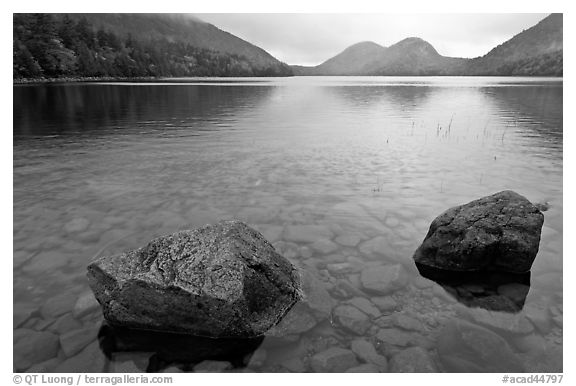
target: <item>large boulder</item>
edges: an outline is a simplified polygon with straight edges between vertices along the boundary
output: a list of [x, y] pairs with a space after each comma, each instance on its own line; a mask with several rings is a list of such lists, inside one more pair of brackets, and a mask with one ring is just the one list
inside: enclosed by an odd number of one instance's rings
[[292, 264], [276, 252], [272, 245], [264, 239], [261, 234], [239, 221], [225, 221], [193, 230], [182, 231], [153, 240], [144, 247], [118, 255], [100, 258], [88, 265], [88, 277], [90, 286], [103, 309], [104, 316], [112, 325], [142, 329], [183, 333], [214, 338], [233, 337], [249, 338], [262, 335], [279, 321], [301, 297], [301, 286], [298, 272]]
[[486, 270], [522, 273], [530, 270], [539, 248], [540, 235], [544, 217], [540, 210], [524, 197], [512, 191], [503, 191], [498, 193], [449, 209], [434, 220], [422, 244], [416, 251], [413, 257], [416, 263], [430, 268], [455, 271], [477, 271]]

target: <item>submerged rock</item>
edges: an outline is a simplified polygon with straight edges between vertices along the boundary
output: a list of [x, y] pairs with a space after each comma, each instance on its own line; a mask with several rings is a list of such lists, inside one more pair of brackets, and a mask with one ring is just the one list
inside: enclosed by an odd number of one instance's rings
[[289, 225], [284, 228], [282, 236], [284, 240], [300, 243], [301, 242], [308, 243], [312, 243], [320, 239], [329, 239], [334, 235], [328, 228], [318, 225]]
[[376, 366], [372, 364], [361, 364], [361, 365], [354, 367], [350, 368], [344, 372], [348, 373], [376, 373], [383, 372]]
[[94, 326], [85, 328], [66, 332], [60, 336], [60, 344], [64, 353], [67, 358], [72, 356], [81, 351], [85, 347], [93, 341], [97, 339], [97, 335], [99, 330], [99, 326]]
[[313, 314], [320, 319], [325, 318], [329, 316], [334, 304], [334, 301], [326, 289], [324, 284], [316, 275], [309, 271], [303, 271], [301, 274], [301, 286], [303, 295], [302, 302], [308, 306]]
[[311, 359], [310, 364], [315, 373], [332, 373], [343, 372], [358, 365], [355, 354], [349, 350], [337, 347], [334, 347], [315, 355]]
[[97, 300], [94, 296], [92, 292], [86, 292], [79, 296], [74, 306], [72, 313], [75, 318], [81, 318], [98, 310], [100, 305]]
[[372, 303], [374, 303], [378, 309], [384, 313], [388, 313], [394, 311], [398, 307], [398, 303], [390, 296], [383, 296], [379, 297], [372, 297], [371, 299]]
[[392, 264], [394, 265], [389, 265], [367, 268], [362, 271], [360, 278], [362, 286], [366, 291], [377, 294], [385, 295], [404, 287], [408, 281], [408, 276], [401, 264]]
[[84, 231], [90, 226], [90, 222], [86, 218], [80, 217], [78, 217], [71, 220], [64, 225], [64, 230], [69, 233], [76, 233]]
[[74, 306], [76, 301], [76, 297], [72, 294], [64, 293], [49, 299], [44, 303], [40, 309], [40, 312], [45, 319], [54, 319], [59, 316], [66, 313], [71, 311]]
[[302, 303], [298, 303], [292, 308], [278, 324], [269, 329], [266, 333], [266, 337], [279, 338], [290, 337], [294, 335], [298, 335], [311, 329], [316, 326], [318, 322], [307, 307]]
[[223, 372], [232, 368], [232, 364], [225, 361], [220, 361], [206, 360], [194, 366], [194, 372], [201, 373], [199, 372], [206, 373]]
[[508, 373], [523, 372], [524, 368], [519, 359], [504, 339], [492, 331], [465, 321], [454, 319], [447, 324], [438, 337], [437, 348], [440, 359], [446, 371], [451, 372], [483, 372]]
[[478, 324], [502, 333], [509, 333], [521, 335], [529, 334], [534, 330], [533, 326], [525, 315], [521, 314], [513, 314], [504, 312], [492, 311], [480, 308], [469, 308], [463, 307], [457, 309], [457, 314]]
[[365, 339], [356, 339], [351, 342], [351, 348], [354, 353], [361, 359], [366, 362], [371, 364], [377, 366], [380, 372], [387, 372], [388, 366], [387, 358], [377, 353], [372, 343]]
[[43, 362], [56, 356], [59, 348], [59, 341], [58, 336], [49, 332], [39, 332], [28, 329], [15, 329], [13, 335], [13, 345], [14, 365], [15, 371], [21, 371], [26, 369], [32, 365], [38, 363]]
[[336, 323], [345, 329], [351, 332], [356, 334], [361, 335], [365, 334], [371, 324], [370, 320], [366, 314], [355, 307], [350, 305], [340, 305], [335, 308], [333, 312]]
[[95, 341], [82, 350], [79, 354], [68, 359], [58, 365], [53, 371], [57, 373], [98, 373], [103, 372], [107, 362], [105, 355], [101, 350], [97, 341]]
[[301, 287], [298, 273], [291, 263], [277, 253], [261, 234], [239, 221], [224, 221], [216, 224], [157, 238], [144, 247], [115, 256], [101, 258], [88, 265], [88, 277], [90, 286], [103, 308], [104, 317], [113, 325], [149, 330], [176, 332], [209, 337], [252, 337], [262, 335], [279, 321], [301, 297]]
[[392, 357], [390, 363], [390, 371], [396, 373], [414, 373], [437, 372], [436, 366], [428, 351], [420, 347], [411, 347], [401, 351]]
[[37, 307], [31, 305], [20, 303], [15, 303], [13, 306], [13, 328], [18, 328], [23, 324], [37, 311]]
[[422, 322], [415, 318], [405, 314], [397, 313], [392, 316], [392, 323], [398, 327], [407, 330], [421, 331], [424, 330], [424, 326]]
[[434, 220], [422, 244], [416, 251], [413, 257], [416, 263], [437, 269], [457, 271], [470, 271], [489, 270], [521, 273], [529, 271], [538, 251], [544, 217], [540, 210], [524, 197], [512, 191], [504, 191], [449, 209]]
[[357, 308], [366, 314], [373, 317], [377, 317], [381, 315], [381, 313], [378, 308], [375, 307], [370, 300], [366, 299], [367, 298], [356, 297], [345, 302]]

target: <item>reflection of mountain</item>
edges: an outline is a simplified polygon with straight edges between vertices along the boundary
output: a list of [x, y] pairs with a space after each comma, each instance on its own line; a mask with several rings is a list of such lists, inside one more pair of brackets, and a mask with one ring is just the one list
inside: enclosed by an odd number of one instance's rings
[[375, 86], [371, 87], [355, 86], [330, 87], [329, 90], [334, 94], [350, 103], [359, 107], [364, 107], [373, 106], [381, 104], [390, 104], [392, 107], [401, 111], [405, 109], [410, 110], [422, 105], [435, 90], [434, 87], [423, 86], [419, 87], [398, 85], [394, 86]]
[[514, 123], [524, 131], [529, 130], [538, 134], [530, 136], [531, 142], [539, 140], [546, 149], [554, 148], [561, 151], [563, 143], [563, 91], [562, 82], [544, 85], [505, 87], [484, 87], [479, 89], [494, 102], [503, 115], [523, 117]]
[[268, 98], [271, 92], [272, 87], [226, 87], [185, 85], [100, 85], [96, 86], [66, 85], [65, 86], [15, 87], [13, 92], [14, 108], [14, 136], [25, 135], [42, 135], [75, 132], [82, 134], [121, 128], [125, 126], [133, 127], [135, 123], [144, 125], [148, 122], [162, 122], [176, 126], [186, 126], [193, 131], [197, 122], [204, 120], [213, 121], [215, 117], [227, 116], [234, 117], [240, 110], [252, 108]]

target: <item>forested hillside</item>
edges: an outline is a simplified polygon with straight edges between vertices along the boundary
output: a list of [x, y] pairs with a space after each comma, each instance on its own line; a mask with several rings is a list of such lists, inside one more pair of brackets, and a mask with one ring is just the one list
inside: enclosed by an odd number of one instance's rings
[[[204, 48], [189, 43], [182, 39], [175, 39], [160, 35], [141, 37], [131, 33], [123, 34], [99, 27], [91, 23], [86, 17], [46, 14], [13, 14], [13, 79], [28, 78], [91, 77], [153, 77], [162, 76], [171, 77], [194, 76], [285, 76], [293, 74], [288, 66], [274, 59], [262, 50], [243, 41], [248, 47], [244, 52], [256, 51], [261, 56], [268, 55], [270, 59], [254, 61], [244, 55]], [[205, 24], [221, 34], [233, 39], [241, 40], [206, 23]]]

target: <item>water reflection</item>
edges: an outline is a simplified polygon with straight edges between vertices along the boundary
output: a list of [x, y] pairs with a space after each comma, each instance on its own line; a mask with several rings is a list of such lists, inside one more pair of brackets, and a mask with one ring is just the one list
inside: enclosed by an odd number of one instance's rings
[[[288, 79], [247, 86], [241, 84], [51, 85], [14, 87], [13, 237], [15, 331], [17, 351], [27, 354], [49, 350], [29, 344], [39, 331], [49, 331], [54, 342], [69, 329], [91, 326], [91, 322], [73, 314], [74, 303], [88, 290], [84, 267], [95, 256], [111, 248], [114, 253], [138, 247], [154, 237], [234, 217], [255, 226], [286, 257], [301, 267], [315, 267], [327, 298], [326, 307], [356, 307], [350, 323], [371, 326], [360, 336], [325, 320], [302, 332], [314, 321], [304, 313], [295, 315], [293, 342], [272, 347], [271, 338], [254, 355], [269, 358], [247, 367], [253, 371], [310, 371], [309, 358], [331, 348], [350, 350], [353, 341], [360, 338], [372, 342], [393, 337], [398, 344], [381, 352], [389, 360], [407, 345], [433, 348], [437, 332], [457, 307], [490, 315], [474, 323], [496, 320], [489, 310], [465, 307], [440, 287], [420, 278], [411, 258], [433, 218], [448, 207], [508, 188], [520, 192], [534, 202], [548, 201], [540, 250], [529, 279], [483, 289], [463, 283], [443, 287], [473, 307], [479, 302], [502, 304], [493, 296], [508, 296], [508, 318], [531, 318], [509, 337], [506, 318], [499, 319], [496, 327], [516, 350], [528, 353], [527, 369], [549, 371], [554, 366], [538, 358], [558, 358], [539, 351], [538, 341], [562, 352], [562, 192], [561, 83], [527, 80], [474, 79], [464, 80], [451, 78], [411, 81], [372, 79]], [[362, 272], [385, 262], [407, 266], [408, 285], [384, 296], [373, 296], [363, 291]], [[113, 369], [118, 355], [138, 357], [142, 351], [116, 352], [110, 362]], [[308, 233], [311, 228], [318, 237], [313, 240], [294, 236]], [[52, 359], [56, 366], [65, 358], [62, 350]], [[527, 333], [526, 323], [538, 329]]]
[[340, 87], [328, 87], [327, 91], [345, 99], [344, 103], [353, 105], [359, 108], [375, 107], [384, 105], [389, 109], [399, 109], [399, 112], [417, 109], [424, 104], [433, 93], [441, 91], [439, 89], [427, 86], [418, 87], [410, 86], [393, 86], [389, 87], [381, 86], [368, 87], [356, 86], [342, 86]]
[[478, 307], [493, 311], [501, 311], [511, 313], [519, 313], [524, 306], [530, 287], [531, 272], [522, 273], [488, 272], [458, 272], [435, 269], [421, 264], [415, 263], [421, 276], [434, 281], [441, 285], [445, 290], [461, 303], [469, 307]]
[[[541, 148], [541, 156], [562, 160], [563, 134], [563, 118], [562, 114], [563, 104], [562, 87], [556, 84], [552, 84], [544, 87], [525, 86], [521, 87], [484, 87], [480, 89], [492, 102], [504, 123], [518, 135], [524, 138], [522, 144], [527, 152], [534, 154], [535, 147]], [[502, 142], [507, 139], [503, 135]]]
[[217, 87], [209, 88], [198, 86], [166, 86], [145, 87], [134, 85], [81, 85], [45, 85], [33, 87], [15, 87], [13, 95], [14, 99], [14, 137], [62, 134], [103, 134], [120, 129], [132, 133], [136, 129], [148, 128], [161, 130], [185, 128], [189, 131], [208, 127], [211, 122], [223, 122], [233, 123], [242, 110], [253, 109], [273, 92], [273, 87]]
[[149, 359], [145, 371], [150, 372], [157, 372], [173, 365], [177, 365], [184, 370], [191, 370], [197, 364], [206, 360], [211, 360], [228, 362], [235, 368], [241, 368], [247, 366], [252, 355], [263, 341], [265, 337], [260, 337], [245, 339], [214, 339], [181, 334], [139, 330], [119, 327], [104, 323], [98, 334], [101, 349], [109, 359], [112, 359], [115, 353], [124, 352], [138, 352], [147, 353]]

